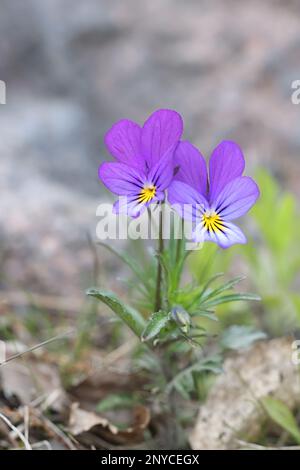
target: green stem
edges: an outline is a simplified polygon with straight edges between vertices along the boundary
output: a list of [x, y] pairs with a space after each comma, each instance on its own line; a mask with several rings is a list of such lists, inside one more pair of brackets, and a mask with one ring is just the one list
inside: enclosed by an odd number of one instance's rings
[[179, 261], [180, 261], [182, 253], [182, 248], [184, 237], [183, 239], [184, 229], [184, 223], [182, 218], [181, 223], [181, 230], [179, 234], [179, 238], [177, 239], [176, 254], [176, 266]]
[[163, 236], [163, 205], [161, 205], [159, 217], [159, 233], [158, 248], [157, 253], [158, 257], [157, 272], [156, 285], [155, 306], [155, 312], [159, 311], [161, 307], [161, 290], [162, 274], [162, 270], [161, 261], [160, 259], [163, 252], [164, 247]]
[[[172, 389], [169, 394], [164, 391], [167, 406], [165, 424], [165, 433], [164, 437], [165, 443], [168, 449], [177, 449], [182, 448], [184, 441], [184, 432], [178, 418], [178, 405], [176, 391], [175, 389]], [[173, 375], [172, 365], [168, 356], [167, 352], [164, 347], [160, 352], [158, 358], [166, 387], [168, 383], [172, 380], [174, 373]]]

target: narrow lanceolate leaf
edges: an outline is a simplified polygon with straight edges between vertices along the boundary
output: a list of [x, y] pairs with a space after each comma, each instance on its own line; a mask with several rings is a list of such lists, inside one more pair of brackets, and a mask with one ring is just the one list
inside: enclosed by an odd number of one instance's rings
[[208, 289], [209, 287], [215, 280], [224, 275], [224, 273], [220, 272], [211, 277], [204, 285], [199, 296], [200, 299]]
[[210, 311], [201, 310], [197, 310], [192, 313], [192, 316], [197, 316], [197, 317], [210, 319], [210, 320], [218, 322], [219, 320], [219, 319], [214, 313]]
[[201, 307], [209, 308], [217, 305], [229, 302], [238, 301], [260, 301], [261, 299], [258, 295], [249, 293], [240, 293], [238, 294], [230, 294], [219, 297], [214, 298], [216, 299], [211, 299], [206, 301], [201, 304]]
[[224, 291], [232, 289], [234, 286], [240, 282], [245, 279], [245, 276], [239, 276], [225, 283], [217, 288], [206, 294], [200, 299], [203, 301], [207, 301], [205, 300], [210, 299], [217, 296]]
[[197, 289], [195, 289], [195, 293], [193, 297], [192, 301], [189, 306], [189, 308], [192, 308], [200, 304], [205, 301], [201, 299], [206, 299], [206, 298], [210, 291], [209, 292], [209, 287], [215, 280], [224, 275], [224, 273], [217, 273], [217, 274], [211, 277], [204, 285], [204, 286]]
[[102, 290], [96, 288], [92, 288], [87, 290], [86, 295], [96, 298], [111, 308], [114, 312], [136, 335], [140, 337], [145, 327], [145, 321], [139, 312], [127, 305], [117, 298], [115, 294], [111, 292]]
[[148, 341], [156, 337], [160, 332], [166, 326], [170, 320], [170, 314], [163, 311], [159, 311], [152, 314], [143, 332], [141, 337], [142, 341]]
[[266, 412], [271, 419], [282, 428], [288, 432], [295, 440], [300, 445], [300, 430], [296, 420], [287, 405], [280, 400], [276, 399], [272, 397], [266, 397], [261, 399], [261, 403]]

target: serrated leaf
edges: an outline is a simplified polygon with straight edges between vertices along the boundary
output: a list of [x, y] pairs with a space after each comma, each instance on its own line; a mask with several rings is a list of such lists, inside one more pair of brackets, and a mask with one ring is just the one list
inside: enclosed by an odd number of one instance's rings
[[295, 440], [300, 445], [300, 431], [295, 418], [286, 404], [281, 401], [272, 397], [265, 397], [261, 399], [262, 405], [268, 415], [274, 422], [280, 426], [290, 434]]
[[138, 311], [129, 306], [124, 303], [113, 293], [109, 291], [106, 291], [95, 288], [92, 288], [87, 290], [86, 294], [99, 300], [111, 308], [118, 317], [139, 337], [140, 337], [145, 327], [145, 320]]
[[256, 330], [251, 326], [246, 326], [234, 325], [225, 330], [222, 335], [220, 343], [224, 349], [228, 349], [237, 350], [248, 347], [256, 341], [267, 338], [264, 332]]
[[143, 332], [141, 338], [143, 342], [148, 341], [156, 337], [160, 332], [166, 326], [170, 320], [170, 314], [160, 310], [161, 311], [155, 312], [153, 313], [150, 318]]

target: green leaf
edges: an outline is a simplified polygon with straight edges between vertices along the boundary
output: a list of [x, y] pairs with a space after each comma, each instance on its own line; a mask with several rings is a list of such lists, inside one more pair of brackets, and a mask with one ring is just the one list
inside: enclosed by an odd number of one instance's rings
[[115, 393], [117, 394], [111, 394], [106, 397], [97, 404], [96, 409], [97, 412], [105, 412], [114, 409], [121, 409], [128, 408], [132, 407], [135, 403], [135, 397], [129, 394], [119, 394]]
[[216, 322], [220, 321], [219, 320], [219, 319], [214, 313], [210, 312], [203, 311], [199, 310], [200, 311], [193, 312], [193, 316], [197, 316], [201, 318], [206, 318]]
[[201, 298], [201, 301], [206, 301], [206, 300], [217, 296], [221, 293], [227, 290], [231, 289], [237, 284], [246, 278], [244, 277], [246, 276], [239, 276], [229, 281], [218, 287]]
[[290, 434], [295, 440], [300, 445], [300, 431], [295, 418], [289, 409], [286, 404], [279, 400], [272, 397], [265, 397], [261, 399], [262, 405], [268, 415], [274, 422], [280, 426]]
[[236, 294], [230, 294], [219, 297], [216, 298], [211, 300], [205, 301], [200, 305], [203, 307], [208, 308], [221, 304], [229, 302], [238, 301], [260, 301], [261, 299], [258, 295], [249, 293], [240, 293]]
[[217, 358], [212, 358], [203, 360], [195, 363], [188, 367], [184, 369], [180, 372], [167, 384], [165, 392], [168, 394], [172, 391], [173, 388], [179, 389], [180, 385], [177, 383], [181, 383], [191, 379], [191, 375], [194, 373], [209, 372], [216, 374], [222, 373], [222, 369], [220, 364], [221, 362], [219, 357], [215, 357]]
[[205, 284], [199, 296], [199, 298], [201, 298], [207, 290], [212, 283], [217, 279], [220, 277], [221, 277], [225, 274], [222, 272], [218, 273], [217, 273], [210, 278]]
[[115, 294], [111, 292], [102, 290], [96, 288], [92, 288], [87, 290], [86, 294], [99, 300], [111, 308], [118, 317], [139, 337], [140, 337], [145, 327], [145, 321], [139, 312], [123, 303], [121, 300], [119, 300]]
[[170, 314], [160, 310], [160, 311], [153, 313], [150, 318], [142, 334], [141, 338], [143, 342], [148, 341], [154, 338], [159, 334], [162, 329], [166, 327], [166, 326], [170, 320]]
[[238, 350], [249, 346], [256, 341], [267, 338], [264, 332], [256, 330], [251, 326], [246, 326], [234, 325], [225, 330], [222, 335], [220, 343], [224, 349], [229, 349]]
[[174, 382], [174, 387], [178, 393], [182, 396], [183, 399], [187, 400], [191, 399], [190, 398], [189, 390], [191, 389], [191, 387], [179, 380]]

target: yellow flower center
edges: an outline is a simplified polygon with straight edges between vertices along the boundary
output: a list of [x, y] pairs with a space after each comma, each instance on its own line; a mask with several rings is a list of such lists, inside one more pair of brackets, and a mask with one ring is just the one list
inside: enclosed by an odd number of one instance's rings
[[205, 212], [202, 217], [203, 226], [207, 229], [206, 230], [215, 232], [215, 233], [224, 231], [224, 224], [222, 220], [218, 214], [214, 212]]
[[139, 195], [138, 200], [141, 203], [146, 203], [152, 200], [154, 197], [156, 193], [156, 187], [153, 185], [149, 185], [151, 186], [144, 187], [141, 191]]

